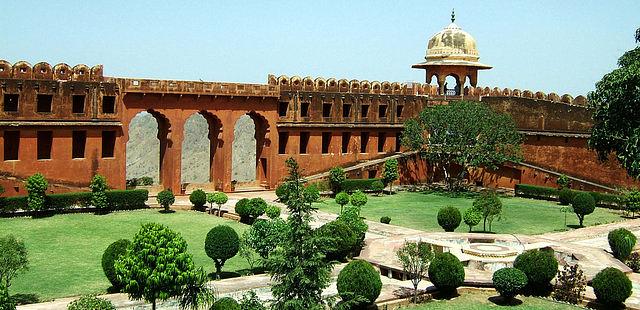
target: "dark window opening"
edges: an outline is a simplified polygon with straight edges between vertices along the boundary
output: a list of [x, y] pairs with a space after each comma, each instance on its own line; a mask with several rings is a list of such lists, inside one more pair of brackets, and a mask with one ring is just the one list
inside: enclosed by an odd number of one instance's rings
[[114, 131], [103, 131], [102, 134], [102, 158], [112, 158], [114, 157], [114, 153], [116, 138], [116, 132]]
[[362, 118], [366, 118], [368, 117], [369, 105], [362, 105], [361, 108], [361, 116]]
[[73, 159], [80, 158], [84, 158], [85, 156], [86, 138], [86, 131], [73, 131], [72, 134], [72, 157]]
[[377, 146], [378, 152], [384, 152], [384, 148], [386, 141], [386, 133], [382, 132], [381, 132], [379, 133], [378, 134], [378, 148]]
[[332, 104], [330, 103], [325, 103], [324, 102], [322, 111], [323, 117], [329, 117], [331, 116], [331, 112]]
[[401, 146], [402, 134], [403, 133], [399, 132], [397, 133], [396, 133], [395, 150], [395, 152], [400, 152], [401, 150]]
[[331, 143], [331, 132], [323, 132], [322, 135], [322, 154], [328, 154], [329, 152], [330, 147]]
[[286, 117], [288, 109], [289, 103], [287, 102], [279, 102], [278, 109], [278, 115], [281, 117]]
[[4, 97], [4, 102], [3, 111], [6, 112], [18, 112], [18, 107], [19, 95], [17, 94], [5, 94]]
[[309, 107], [310, 103], [308, 102], [302, 102], [301, 105], [301, 117], [308, 117], [309, 115]]
[[379, 118], [385, 118], [387, 113], [387, 106], [385, 105], [380, 105], [378, 109], [379, 114]]
[[115, 113], [115, 105], [116, 99], [115, 101], [115, 96], [103, 96], [102, 109], [103, 113], [107, 114], [111, 114]]
[[300, 139], [299, 150], [300, 154], [307, 154], [307, 149], [309, 140], [309, 136], [310, 136], [309, 132], [300, 132]]
[[369, 133], [367, 132], [362, 132], [361, 135], [360, 148], [360, 152], [363, 153], [367, 153], [367, 149], [369, 137]]
[[343, 107], [343, 117], [347, 118], [351, 116], [351, 104], [344, 104]]
[[377, 170], [368, 170], [368, 178], [371, 179], [376, 178], [377, 174]]
[[349, 143], [350, 145], [351, 133], [349, 132], [343, 132], [342, 135], [342, 145], [341, 152], [345, 154], [348, 153]]
[[53, 135], [52, 131], [37, 131], [37, 160], [51, 159], [51, 156]]
[[53, 96], [51, 95], [37, 95], [37, 112], [42, 113], [47, 113], [52, 112], [52, 100]]
[[73, 95], [72, 100], [72, 113], [74, 113], [79, 114], [84, 113], [85, 107], [85, 95]]
[[20, 135], [20, 131], [4, 131], [3, 135], [4, 141], [4, 160], [18, 160], [19, 153]]
[[397, 118], [401, 118], [402, 116], [402, 114], [404, 106], [402, 105], [398, 105], [396, 108], [396, 116]]
[[278, 154], [286, 154], [286, 151], [289, 137], [289, 133], [287, 132], [279, 132], [279, 141]]

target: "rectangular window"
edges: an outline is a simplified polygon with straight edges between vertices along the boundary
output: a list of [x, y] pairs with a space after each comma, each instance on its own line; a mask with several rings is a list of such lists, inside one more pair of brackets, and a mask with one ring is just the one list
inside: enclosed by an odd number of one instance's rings
[[361, 116], [362, 118], [366, 118], [368, 117], [369, 105], [362, 105], [361, 108]]
[[387, 105], [379, 105], [378, 110], [379, 114], [379, 118], [386, 118], [387, 112]]
[[289, 103], [287, 102], [279, 102], [278, 109], [278, 115], [281, 117], [286, 117], [288, 109]]
[[40, 160], [51, 159], [52, 144], [53, 136], [52, 131], [37, 131], [37, 159]]
[[401, 146], [402, 134], [401, 132], [397, 132], [396, 135], [395, 148], [395, 152], [401, 152]]
[[386, 141], [386, 133], [382, 132], [381, 132], [379, 133], [378, 134], [378, 145], [377, 150], [380, 154], [380, 152], [384, 152], [384, 148]]
[[72, 113], [79, 114], [80, 114], [84, 113], [85, 107], [85, 95], [73, 95], [72, 98]]
[[4, 96], [4, 100], [3, 111], [6, 112], [18, 112], [18, 107], [19, 95], [17, 94], [5, 94]]
[[360, 146], [360, 152], [363, 153], [367, 153], [367, 150], [369, 138], [369, 133], [367, 132], [363, 132], [361, 133]]
[[302, 102], [301, 105], [301, 117], [308, 117], [309, 115], [309, 102]]
[[300, 139], [299, 150], [300, 154], [307, 154], [307, 149], [310, 135], [309, 132], [300, 132]]
[[322, 135], [322, 154], [328, 154], [330, 149], [331, 141], [331, 132], [323, 132]]
[[322, 111], [323, 117], [329, 117], [331, 116], [331, 112], [332, 104], [330, 103], [325, 103], [324, 102]]
[[103, 96], [102, 108], [102, 112], [106, 114], [111, 114], [115, 113], [115, 106], [116, 100], [115, 96]]
[[341, 152], [344, 154], [348, 153], [349, 143], [350, 145], [351, 133], [349, 132], [343, 132], [342, 135], [342, 143]]
[[114, 151], [116, 139], [116, 132], [114, 131], [103, 131], [102, 134], [102, 158], [113, 158], [114, 156]]
[[42, 113], [48, 113], [52, 112], [52, 100], [53, 96], [51, 95], [47, 95], [39, 94], [41, 95], [37, 95], [37, 112]]
[[402, 116], [402, 114], [404, 106], [402, 105], [398, 105], [396, 108], [396, 116], [397, 118], [401, 118]]
[[73, 159], [80, 158], [84, 158], [85, 156], [86, 138], [86, 131], [73, 131], [72, 134], [72, 157]]
[[19, 153], [20, 135], [20, 131], [4, 131], [3, 135], [4, 141], [4, 160], [18, 160]]
[[346, 118], [351, 117], [351, 104], [344, 104], [343, 107], [343, 117]]
[[289, 137], [289, 133], [287, 132], [279, 132], [279, 142], [278, 153], [281, 154], [286, 154], [286, 151]]

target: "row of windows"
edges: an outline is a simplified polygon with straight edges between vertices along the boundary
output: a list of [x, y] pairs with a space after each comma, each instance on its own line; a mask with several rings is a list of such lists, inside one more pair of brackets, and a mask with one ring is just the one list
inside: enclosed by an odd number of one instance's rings
[[[3, 135], [4, 141], [4, 160], [19, 160], [20, 140], [20, 131], [4, 131]], [[52, 148], [54, 141], [53, 131], [37, 131], [36, 137], [37, 141], [37, 159], [42, 160], [51, 159]], [[87, 135], [87, 131], [72, 131], [72, 142], [71, 159], [77, 159], [85, 158], [85, 154]], [[102, 131], [101, 137], [102, 139], [102, 158], [110, 158], [114, 157], [114, 153], [116, 138], [116, 131]]]
[[[286, 117], [288, 112], [289, 106], [289, 102], [280, 102], [278, 108], [278, 112], [280, 117]], [[331, 113], [333, 108], [333, 103], [323, 103], [322, 108], [322, 117], [331, 117]], [[347, 118], [352, 117], [352, 104], [342, 104], [342, 117]], [[300, 108], [300, 117], [309, 117], [309, 110], [310, 102], [302, 102]], [[378, 105], [378, 118], [386, 118], [388, 115], [388, 105]], [[369, 106], [370, 105], [366, 104], [361, 105], [360, 116], [362, 118], [369, 118]], [[401, 118], [404, 107], [403, 105], [396, 105], [396, 117]]]
[[[307, 154], [310, 136], [310, 132], [300, 132], [299, 153], [302, 154]], [[322, 132], [322, 143], [321, 150], [322, 154], [329, 154], [332, 138], [332, 132]], [[287, 154], [287, 148], [289, 137], [289, 132], [279, 132], [279, 146], [278, 150], [279, 154]], [[351, 132], [343, 132], [341, 138], [341, 154], [349, 154], [349, 146], [352, 134]], [[367, 153], [369, 144], [370, 134], [369, 132], [360, 132], [360, 147], [359, 149], [360, 153]], [[380, 154], [385, 151], [384, 148], [386, 141], [387, 133], [379, 131], [377, 139], [377, 150]], [[400, 142], [401, 138], [401, 133], [395, 133], [395, 152], [400, 152], [401, 146]]]
[[[36, 98], [36, 112], [41, 113], [48, 113], [52, 112], [52, 107], [53, 95], [47, 94], [38, 94]], [[20, 97], [19, 94], [4, 94], [4, 99], [3, 112], [19, 112], [19, 101]], [[85, 113], [86, 99], [86, 95], [72, 95], [72, 113], [77, 114], [81, 114]], [[115, 113], [116, 104], [116, 100], [115, 96], [103, 96], [102, 105], [102, 113], [109, 114]]]

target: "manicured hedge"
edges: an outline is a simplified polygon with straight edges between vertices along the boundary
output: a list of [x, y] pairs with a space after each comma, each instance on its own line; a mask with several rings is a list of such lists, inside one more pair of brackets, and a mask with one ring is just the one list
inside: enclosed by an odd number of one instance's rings
[[[112, 190], [106, 192], [107, 198], [109, 205], [109, 210], [129, 210], [142, 208], [146, 207], [145, 203], [148, 198], [148, 190], [137, 189], [135, 190]], [[46, 206], [46, 210], [63, 210], [75, 207], [85, 208], [90, 206], [92, 192], [71, 192], [73, 193], [50, 194], [46, 196], [45, 200]], [[0, 213], [11, 213], [20, 210], [30, 211], [27, 202], [27, 196], [18, 196], [14, 197], [0, 198]]]
[[[516, 184], [515, 189], [515, 195], [519, 197], [539, 199], [542, 200], [558, 201], [560, 194], [560, 190], [554, 188], [523, 184]], [[570, 191], [575, 194], [583, 192], [590, 193], [596, 202], [596, 206], [614, 209], [619, 209], [623, 207], [625, 202], [625, 196], [607, 193], [572, 190]]]
[[372, 179], [346, 179], [342, 184], [342, 190], [350, 193], [356, 191], [356, 190], [367, 191], [372, 190], [372, 186], [374, 182], [381, 181], [383, 181], [382, 180], [378, 178], [374, 178]]
[[15, 196], [17, 197], [12, 197], [0, 198], [0, 213], [9, 213], [14, 212], [21, 209], [26, 210], [28, 205], [27, 202], [27, 197], [25, 196]]
[[62, 210], [70, 208], [76, 206], [82, 207], [86, 207], [90, 205], [91, 197], [91, 192], [76, 192], [74, 193], [70, 193], [52, 194], [46, 195], [45, 204], [47, 209], [58, 210]]
[[148, 190], [140, 189], [134, 190], [112, 190], [106, 192], [110, 210], [130, 210], [144, 208], [146, 207], [146, 202], [148, 199]]

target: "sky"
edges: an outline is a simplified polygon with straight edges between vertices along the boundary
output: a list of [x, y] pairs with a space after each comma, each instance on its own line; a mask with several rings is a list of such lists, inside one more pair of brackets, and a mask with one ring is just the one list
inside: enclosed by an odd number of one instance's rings
[[51, 1], [3, 0], [0, 22], [0, 58], [13, 63], [22, 59], [32, 64], [40, 62], [95, 65], [103, 63], [105, 76], [257, 83], [266, 83], [268, 74], [406, 82], [411, 81], [424, 82], [424, 72], [409, 67], [423, 60], [428, 39], [450, 23], [451, 9], [456, 8], [456, 24], [476, 38], [481, 62], [495, 67], [479, 73], [478, 84], [482, 86], [585, 95], [603, 75], [615, 68], [617, 60], [624, 52], [635, 47], [634, 32], [640, 25], [640, 1], [557, 1], [553, 0], [525, 1], [391, 1], [154, 1]]

